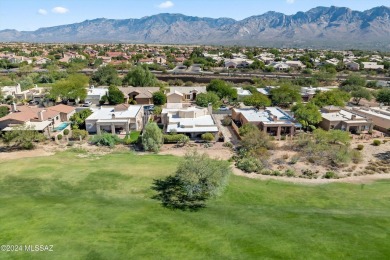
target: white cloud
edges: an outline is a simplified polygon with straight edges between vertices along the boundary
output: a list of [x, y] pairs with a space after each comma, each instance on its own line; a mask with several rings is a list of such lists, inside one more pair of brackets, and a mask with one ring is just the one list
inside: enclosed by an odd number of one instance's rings
[[171, 1], [165, 1], [158, 5], [158, 8], [162, 9], [166, 9], [170, 8], [174, 6], [174, 3]]
[[39, 9], [38, 12], [38, 14], [42, 15], [46, 15], [48, 13], [47, 10], [43, 9]]
[[295, 3], [295, 0], [287, 0], [285, 1], [289, 4], [291, 4]]
[[54, 7], [52, 10], [53, 13], [61, 14], [65, 14], [65, 13], [69, 12], [69, 9], [68, 9], [64, 7]]

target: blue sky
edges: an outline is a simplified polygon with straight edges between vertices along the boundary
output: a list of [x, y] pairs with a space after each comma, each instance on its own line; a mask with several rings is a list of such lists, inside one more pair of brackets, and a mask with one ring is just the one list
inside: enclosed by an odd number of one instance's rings
[[390, 6], [390, 0], [169, 0], [171, 1], [163, 0], [0, 0], [0, 29], [34, 30], [38, 28], [79, 22], [89, 19], [99, 18], [103, 17], [116, 19], [135, 18], [161, 13], [181, 13], [187, 15], [207, 17], [229, 17], [239, 20], [254, 15], [258, 15], [268, 11], [276, 11], [288, 14], [292, 14], [298, 11], [305, 11], [317, 6], [331, 6], [331, 5], [348, 7], [355, 10], [366, 10], [380, 5]]

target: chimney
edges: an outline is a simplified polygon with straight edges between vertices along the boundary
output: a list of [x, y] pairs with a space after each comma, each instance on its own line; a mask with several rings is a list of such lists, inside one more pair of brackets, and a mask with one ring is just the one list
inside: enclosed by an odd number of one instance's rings
[[351, 120], [355, 120], [356, 119], [356, 115], [353, 114], [351, 117]]
[[272, 117], [273, 121], [277, 121], [278, 120], [277, 116], [273, 115]]
[[113, 112], [112, 116], [112, 119], [115, 119], [115, 114]]
[[38, 120], [42, 122], [43, 120], [44, 122], [44, 116], [43, 118], [44, 110], [42, 110], [38, 112]]
[[17, 112], [17, 107], [15, 102], [13, 102], [11, 106], [11, 112]]

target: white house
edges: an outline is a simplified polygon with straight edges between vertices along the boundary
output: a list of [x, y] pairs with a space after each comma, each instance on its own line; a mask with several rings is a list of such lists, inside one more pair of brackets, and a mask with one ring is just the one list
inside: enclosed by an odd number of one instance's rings
[[240, 87], [235, 88], [237, 91], [237, 99], [240, 101], [244, 99], [244, 98], [252, 95], [252, 93], [248, 90], [246, 90]]
[[173, 132], [178, 133], [185, 134], [193, 138], [199, 137], [205, 133], [218, 133], [218, 128], [211, 114], [211, 108], [188, 107], [186, 108], [163, 108], [161, 115], [162, 122], [167, 133]]
[[99, 134], [103, 131], [114, 133], [125, 131], [128, 135], [132, 129], [137, 131], [142, 130], [143, 126], [143, 122], [144, 110], [142, 106], [138, 105], [133, 105], [121, 104], [114, 107], [101, 107], [93, 112], [86, 120], [86, 130], [90, 133], [95, 133]]
[[377, 62], [362, 62], [364, 69], [375, 70], [382, 70], [384, 69], [384, 65], [378, 65]]
[[92, 87], [87, 88], [87, 96], [85, 100], [85, 101], [89, 102], [88, 101], [92, 102], [92, 104], [98, 104], [102, 97], [108, 94], [108, 89], [106, 88], [95, 88], [94, 86], [90, 86]]

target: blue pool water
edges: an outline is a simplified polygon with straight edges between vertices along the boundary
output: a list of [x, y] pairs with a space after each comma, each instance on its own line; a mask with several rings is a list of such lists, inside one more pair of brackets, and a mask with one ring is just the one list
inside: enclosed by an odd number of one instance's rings
[[56, 131], [61, 131], [67, 127], [70, 123], [66, 122], [64, 122], [62, 123], [58, 126], [53, 129]]

